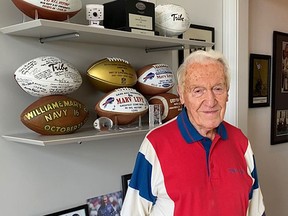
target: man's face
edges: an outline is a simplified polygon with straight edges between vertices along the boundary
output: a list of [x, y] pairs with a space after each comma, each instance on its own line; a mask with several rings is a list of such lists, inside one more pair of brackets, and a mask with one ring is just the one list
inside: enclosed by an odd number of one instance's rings
[[106, 205], [108, 202], [108, 197], [106, 196], [103, 197], [103, 201]]
[[188, 68], [185, 79], [184, 87], [180, 86], [179, 85], [178, 92], [180, 96], [181, 103], [185, 105], [187, 109], [188, 116], [191, 122], [198, 131], [207, 131], [212, 130], [217, 127], [223, 121], [225, 113], [226, 107], [226, 103], [228, 100], [228, 92], [227, 85], [225, 79], [224, 73], [224, 69], [221, 63], [208, 61], [210, 62], [202, 64], [196, 63], [191, 64]]

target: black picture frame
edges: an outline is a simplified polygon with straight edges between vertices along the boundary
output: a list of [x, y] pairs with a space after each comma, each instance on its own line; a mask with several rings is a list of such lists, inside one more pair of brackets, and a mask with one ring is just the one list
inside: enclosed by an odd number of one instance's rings
[[273, 56], [272, 71], [273, 69], [272, 78], [272, 91], [271, 120], [271, 145], [273, 145], [288, 142], [288, 56], [288, 34], [283, 32], [273, 31]]
[[[213, 27], [200, 25], [194, 24], [190, 24], [190, 25], [189, 29], [182, 34], [177, 37], [180, 38], [190, 40], [194, 40], [206, 42], [210, 42], [214, 43], [215, 41], [215, 28]], [[201, 49], [207, 50], [209, 48], [205, 47], [207, 48], [198, 48], [179, 50], [178, 55], [178, 59], [179, 65], [182, 64], [184, 59], [191, 53], [196, 50]], [[214, 49], [214, 44], [211, 48], [210, 46], [209, 49]]]
[[131, 181], [132, 173], [130, 173], [128, 174], [122, 175], [121, 178], [122, 186], [123, 200], [124, 200], [128, 187], [130, 179]]
[[86, 204], [82, 205], [72, 208], [64, 210], [50, 214], [44, 215], [45, 216], [89, 216], [88, 206], [89, 205]]
[[270, 106], [270, 85], [271, 63], [271, 56], [269, 55], [257, 54], [251, 53], [250, 55], [249, 78], [249, 108], [261, 107], [265, 107]]

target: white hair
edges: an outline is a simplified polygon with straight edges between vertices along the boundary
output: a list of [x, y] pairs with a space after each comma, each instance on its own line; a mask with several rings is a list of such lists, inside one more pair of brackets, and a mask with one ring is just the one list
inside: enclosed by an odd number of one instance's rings
[[222, 53], [215, 51], [212, 49], [208, 50], [210, 51], [197, 50], [199, 51], [192, 52], [189, 56], [186, 57], [184, 61], [180, 66], [177, 71], [177, 77], [178, 85], [183, 89], [185, 84], [184, 79], [185, 81], [186, 72], [189, 66], [190, 65], [194, 63], [204, 63], [208, 61], [212, 61], [219, 62], [223, 65], [224, 70], [224, 74], [227, 87], [228, 91], [229, 90], [230, 84], [230, 70], [226, 59]]

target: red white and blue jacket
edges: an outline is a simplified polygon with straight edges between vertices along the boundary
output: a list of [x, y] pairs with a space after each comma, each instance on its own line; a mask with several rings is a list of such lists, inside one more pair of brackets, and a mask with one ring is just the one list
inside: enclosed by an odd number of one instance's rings
[[148, 215], [155, 216], [260, 216], [265, 215], [265, 210], [262, 196], [258, 181], [254, 157], [249, 141], [243, 133], [237, 128], [226, 122], [221, 123], [217, 129], [217, 133], [213, 141], [202, 136], [198, 133], [189, 120], [185, 108], [178, 117], [150, 131], [145, 138], [138, 153], [135, 166], [122, 208], [121, 216], [144, 216]]

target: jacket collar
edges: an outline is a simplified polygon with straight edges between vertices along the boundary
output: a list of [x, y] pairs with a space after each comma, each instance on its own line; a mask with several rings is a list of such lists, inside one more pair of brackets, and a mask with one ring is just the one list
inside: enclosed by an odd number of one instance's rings
[[[191, 123], [188, 117], [188, 116], [186, 108], [183, 108], [181, 112], [178, 116], [177, 119], [177, 123], [183, 138], [184, 138], [187, 143], [191, 143], [199, 141], [201, 141], [204, 137], [198, 133], [198, 132], [195, 128]], [[223, 122], [217, 127], [216, 131], [218, 135], [219, 134], [221, 138], [225, 140], [228, 138], [226, 129], [223, 123]]]

